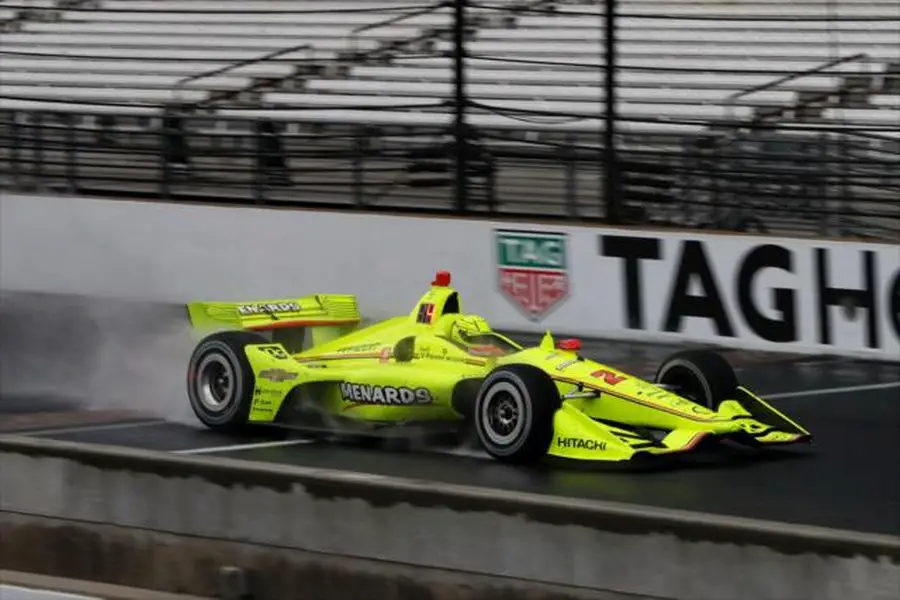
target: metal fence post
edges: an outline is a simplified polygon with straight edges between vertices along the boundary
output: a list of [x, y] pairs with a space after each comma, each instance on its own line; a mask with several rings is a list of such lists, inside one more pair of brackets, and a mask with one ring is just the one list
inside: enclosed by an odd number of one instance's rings
[[558, 148], [560, 159], [564, 166], [564, 174], [565, 202], [569, 216], [573, 218], [578, 218], [577, 197], [577, 151], [572, 147], [575, 142], [571, 133], [567, 133], [562, 144]]
[[266, 150], [264, 147], [263, 132], [261, 130], [261, 125], [259, 121], [254, 121], [253, 126], [253, 146], [252, 173], [251, 171], [254, 202], [258, 204], [264, 204], [265, 200], [265, 185], [266, 185], [264, 168], [265, 154]]
[[70, 192], [77, 189], [77, 183], [76, 151], [77, 137], [75, 127], [75, 123], [76, 119], [74, 115], [65, 113], [60, 113], [62, 120], [66, 127], [64, 137], [64, 148], [66, 168], [66, 179]]
[[354, 204], [358, 207], [363, 207], [365, 203], [364, 187], [365, 185], [365, 167], [364, 154], [367, 148], [370, 131], [365, 125], [354, 129], [354, 147], [352, 161], [352, 168], [353, 188]]
[[605, 163], [603, 167], [604, 179], [603, 183], [606, 220], [611, 224], [619, 224], [621, 219], [621, 190], [619, 174], [619, 165], [616, 146], [617, 109], [616, 102], [617, 84], [616, 80], [617, 58], [616, 54], [617, 50], [616, 30], [617, 22], [617, 0], [605, 0], [605, 15], [604, 19], [605, 37], [605, 77], [604, 81], [605, 97], [605, 114], [602, 146], [605, 150]]
[[17, 112], [10, 112], [10, 126], [11, 144], [10, 153], [12, 180], [15, 185], [20, 185], [22, 168], [21, 127], [19, 121], [21, 113]]
[[32, 133], [31, 138], [33, 144], [32, 149], [33, 165], [33, 175], [37, 186], [42, 187], [45, 180], [43, 176], [44, 156], [44, 132], [43, 128], [44, 120], [44, 112], [37, 111], [32, 114], [32, 121], [30, 127]]
[[467, 101], [465, 90], [465, 23], [466, 14], [465, 5], [467, 0], [455, 0], [454, 9], [454, 24], [453, 28], [454, 50], [455, 106], [454, 125], [453, 129], [455, 152], [455, 202], [457, 211], [462, 212], [468, 208], [468, 150], [466, 116]]

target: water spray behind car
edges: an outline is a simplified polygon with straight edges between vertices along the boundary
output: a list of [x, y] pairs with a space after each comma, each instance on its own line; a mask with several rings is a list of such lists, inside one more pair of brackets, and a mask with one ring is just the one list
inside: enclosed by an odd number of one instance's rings
[[65, 295], [9, 292], [0, 293], [0, 335], [3, 341], [0, 351], [1, 378], [0, 395], [6, 400], [17, 397], [32, 402], [32, 408], [43, 410], [133, 411], [153, 417], [195, 425], [199, 423], [184, 405], [184, 360], [190, 353], [192, 341], [182, 306]]

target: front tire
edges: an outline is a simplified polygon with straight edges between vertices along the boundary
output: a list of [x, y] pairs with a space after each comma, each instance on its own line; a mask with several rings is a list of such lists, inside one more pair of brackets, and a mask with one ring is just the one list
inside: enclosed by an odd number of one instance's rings
[[554, 431], [554, 416], [561, 404], [559, 391], [550, 376], [540, 369], [529, 365], [509, 365], [497, 369], [483, 381], [477, 396], [473, 418], [477, 434], [482, 447], [494, 458], [502, 462], [519, 464], [535, 462], [545, 456], [551, 444]]
[[203, 339], [195, 349], [190, 359], [187, 375], [188, 395], [192, 409], [200, 421], [210, 429], [230, 433], [236, 433], [246, 428], [253, 397], [255, 379], [252, 368], [243, 349], [246, 345], [266, 343], [265, 339], [256, 334], [242, 331], [227, 331], [211, 335]]
[[666, 359], [660, 366], [655, 377], [655, 382], [672, 387], [674, 392], [713, 411], [717, 410], [722, 401], [735, 398], [739, 382], [733, 368], [723, 356], [717, 352], [705, 350], [689, 350], [675, 353]]

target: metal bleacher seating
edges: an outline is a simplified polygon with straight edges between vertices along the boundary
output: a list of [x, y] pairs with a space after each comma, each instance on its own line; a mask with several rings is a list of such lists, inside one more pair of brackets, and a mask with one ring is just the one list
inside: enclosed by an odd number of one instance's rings
[[[283, 125], [286, 131], [352, 126], [439, 129], [452, 123], [453, 72], [452, 7], [446, 3], [426, 11], [424, 0], [190, 0], [0, 0], [0, 111], [60, 111], [91, 123], [99, 115], [160, 117], [168, 107], [192, 107], [204, 116], [203, 131], [233, 128], [235, 120], [266, 119]], [[620, 0], [617, 107], [623, 148], [675, 147], [713, 132], [733, 132], [760, 121], [806, 136], [836, 129], [898, 142], [900, 122], [900, 1], [891, 0], [734, 0], [726, 3], [691, 0]], [[565, 139], [585, 147], [597, 147], [604, 124], [604, 3], [590, 0], [483, 0], [468, 7], [466, 77], [470, 124], [479, 131], [518, 136], [528, 141]], [[598, 177], [590, 172], [585, 189], [596, 195]]]
[[[107, 103], [106, 110], [126, 110], [132, 105], [200, 102], [250, 88], [261, 79], [274, 83], [257, 101], [274, 109], [271, 117], [326, 122], [344, 115], [350, 121], [397, 123], [408, 117], [415, 123], [445, 120], [442, 102], [452, 96], [450, 6], [361, 30], [422, 6], [421, 0], [391, 0], [392, 12], [367, 11], [373, 3], [345, 0], [333, 3], [334, 12], [325, 12], [315, 0], [242, 2], [196, 0], [187, 5], [177, 0], [100, 0], [57, 7], [53, 0], [5, 0], [3, 4], [51, 11], [33, 10], [3, 33], [2, 53], [3, 108], [38, 106], [39, 100]], [[847, 76], [884, 74], [889, 64], [900, 63], [900, 7], [892, 0], [786, 3], [764, 0], [715, 5], [669, 0], [624, 0], [619, 28], [621, 72], [619, 96], [622, 116], [687, 121], [693, 130], [698, 121], [752, 117], [756, 110], [796, 106], [804, 93], [822, 96], [837, 91]], [[554, 3], [551, 11], [517, 14], [496, 9], [516, 3], [496, 1], [470, 10], [476, 27], [470, 30], [468, 72], [470, 97], [500, 111], [567, 113], [583, 117], [582, 125], [568, 125], [564, 129], [595, 131], [602, 97], [602, 3]], [[325, 70], [326, 76], [309, 77], [297, 65], [329, 63], [352, 52], [365, 53], [392, 46], [397, 49], [389, 65], [360, 61], [343, 70]], [[801, 72], [838, 57], [860, 53], [868, 57], [733, 99], [734, 93], [774, 81], [773, 73]], [[520, 128], [521, 122], [491, 112], [478, 119], [477, 123]], [[309, 46], [228, 70], [229, 65], [304, 45]], [[419, 39], [431, 42], [431, 46], [411, 45], [405, 57], [401, 43]], [[838, 14], [840, 21], [805, 20]], [[897, 20], [865, 20], [872, 16], [896, 16]], [[754, 20], [715, 20], [716, 15]], [[221, 75], [197, 76], [226, 68]], [[243, 105], [233, 114], [247, 114]], [[6, 8], [6, 20], [16, 11]]]
[[[8, 25], [3, 35], [1, 70], [4, 99], [15, 98], [21, 101], [0, 100], [5, 107], [38, 106], [38, 99], [92, 102], [112, 112], [125, 112], [130, 106], [207, 100], [212, 93], [231, 92], [249, 88], [255, 79], [277, 80], [292, 77], [297, 71], [297, 61], [328, 61], [351, 48], [369, 51], [385, 41], [412, 39], [436, 19], [446, 24], [446, 17], [433, 13], [394, 27], [386, 26], [352, 35], [354, 28], [386, 18], [383, 13], [359, 13], [352, 15], [317, 13], [314, 19], [302, 11], [317, 4], [311, 1], [242, 3], [236, 1], [183, 3], [176, 0], [110, 0], [57, 8], [54, 1], [44, 2], [42, 14], [35, 11]], [[236, 62], [251, 61], [287, 49], [275, 59], [258, 61], [228, 70]], [[228, 68], [227, 75], [203, 77], [178, 85], [181, 80]], [[346, 9], [365, 7], [365, 2], [346, 2]], [[397, 5], [415, 5], [409, 0], [398, 0]], [[6, 4], [20, 6], [19, 0], [6, 0]]]

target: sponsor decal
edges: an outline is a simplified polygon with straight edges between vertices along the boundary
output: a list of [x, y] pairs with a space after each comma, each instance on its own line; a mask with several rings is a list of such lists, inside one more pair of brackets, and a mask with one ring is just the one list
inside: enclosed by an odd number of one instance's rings
[[417, 348], [412, 357], [419, 360], [425, 359], [451, 362], [482, 365], [483, 361], [479, 359], [475, 359], [465, 356], [457, 356], [448, 354], [447, 349], [442, 348], [439, 353], [427, 348]]
[[428, 404], [434, 401], [429, 389], [423, 388], [415, 388], [360, 384], [348, 382], [341, 382], [340, 387], [341, 394], [344, 401], [362, 404], [385, 405], [407, 405]]
[[579, 362], [579, 359], [570, 359], [560, 363], [555, 367], [557, 371], [562, 371], [575, 363]]
[[260, 372], [259, 377], [278, 383], [289, 380], [293, 380], [297, 378], [297, 373], [290, 372], [283, 369], [279, 369], [267, 369]]
[[607, 443], [604, 441], [591, 440], [572, 437], [557, 437], [557, 445], [562, 448], [581, 449], [596, 451], [604, 451], [607, 447]]
[[539, 321], [568, 297], [570, 288], [570, 279], [568, 269], [567, 234], [546, 232], [507, 230], [495, 230], [496, 257], [499, 287], [502, 294], [527, 316], [531, 321]]
[[262, 388], [258, 387], [254, 389], [254, 397], [279, 397], [284, 393], [277, 389]]
[[289, 354], [279, 345], [266, 345], [264, 346], [257, 346], [261, 351], [276, 359], [281, 360], [285, 360], [290, 358]]
[[[777, 343], [803, 342], [829, 346], [858, 346], [881, 351], [900, 342], [900, 255], [894, 250], [856, 249], [849, 245], [792, 245], [770, 242], [748, 246], [726, 270], [712, 261], [714, 242], [705, 240], [613, 235], [599, 235], [599, 255], [619, 261], [622, 269], [622, 299], [626, 308], [626, 326], [631, 329], [686, 333], [692, 328], [689, 320], [700, 319], [708, 321], [717, 336], [737, 339], [741, 323], [761, 340]], [[669, 274], [662, 279], [663, 290], [656, 291], [656, 282], [646, 277], [647, 266], [660, 260]], [[766, 288], [759, 280], [775, 275], [791, 284]], [[655, 304], [649, 294], [664, 298], [660, 313], [647, 315], [644, 309]], [[846, 279], [849, 272], [860, 284], [843, 288], [833, 282], [839, 278]]]
[[279, 302], [277, 303], [264, 303], [242, 304], [238, 305], [237, 309], [239, 314], [244, 315], [253, 315], [279, 313], [292, 312], [301, 311], [300, 305], [295, 302]]
[[615, 386], [628, 378], [624, 376], [616, 374], [606, 369], [600, 369], [591, 373], [591, 376], [595, 378], [600, 379], [608, 385]]
[[342, 354], [347, 353], [359, 353], [372, 352], [381, 347], [381, 343], [375, 342], [367, 343], [348, 346], [339, 349], [335, 352]]
[[275, 400], [281, 397], [284, 394], [278, 390], [267, 389], [263, 388], [256, 388], [254, 391], [254, 395], [253, 408], [256, 409], [272, 406]]

